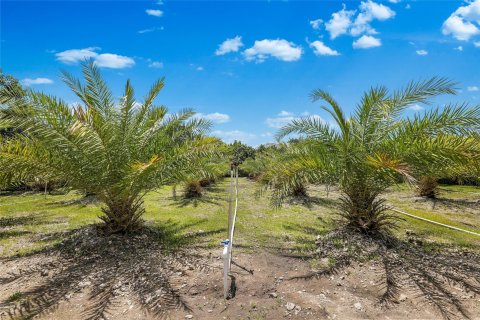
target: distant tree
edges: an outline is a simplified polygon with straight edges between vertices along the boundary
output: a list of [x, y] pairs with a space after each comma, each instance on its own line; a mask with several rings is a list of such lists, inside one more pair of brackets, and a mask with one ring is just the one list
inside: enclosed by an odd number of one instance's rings
[[252, 147], [242, 143], [243, 142], [237, 141], [235, 141], [229, 145], [230, 152], [231, 156], [231, 160], [232, 164], [240, 165], [241, 164], [248, 158], [254, 158], [255, 156], [255, 149]]

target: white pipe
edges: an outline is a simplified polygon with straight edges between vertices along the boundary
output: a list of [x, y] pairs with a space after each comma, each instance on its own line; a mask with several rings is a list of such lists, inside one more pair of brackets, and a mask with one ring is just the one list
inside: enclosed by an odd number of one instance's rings
[[470, 231], [456, 227], [438, 222], [424, 218], [413, 215], [399, 210], [392, 208], [388, 208], [392, 211], [406, 215], [413, 218], [427, 222], [445, 227], [450, 229], [467, 233], [475, 235], [480, 237], [480, 234], [475, 232]]
[[[228, 295], [229, 288], [228, 281], [228, 277], [230, 276], [230, 272], [232, 260], [232, 250], [234, 234], [236, 218], [237, 214], [238, 202], [238, 167], [234, 167], [231, 171], [230, 191], [229, 204], [228, 227], [228, 239], [224, 240], [222, 243], [224, 247], [222, 254], [224, 265], [223, 271], [224, 299], [226, 299]], [[235, 205], [232, 214], [233, 186], [233, 180], [235, 177]]]
[[228, 294], [228, 278], [230, 265], [229, 258], [230, 254], [229, 249], [229, 242], [230, 241], [226, 240], [222, 242], [224, 246], [222, 255], [224, 264], [223, 271], [224, 272], [223, 277], [224, 295], [224, 299], [226, 299]]

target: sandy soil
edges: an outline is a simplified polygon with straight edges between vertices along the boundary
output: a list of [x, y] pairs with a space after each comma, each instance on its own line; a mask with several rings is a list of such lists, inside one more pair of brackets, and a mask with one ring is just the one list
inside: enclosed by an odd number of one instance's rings
[[[54, 299], [42, 296], [42, 300], [36, 300], [43, 310], [34, 318], [43, 319], [85, 319], [102, 317], [106, 319], [154, 319], [158, 318], [175, 319], [355, 319], [438, 319], [442, 316], [424, 297], [406, 288], [399, 292], [397, 298], [387, 306], [377, 303], [385, 288], [382, 268], [375, 262], [361, 263], [342, 270], [333, 276], [300, 280], [288, 280], [292, 276], [305, 274], [310, 271], [309, 262], [297, 258], [265, 252], [255, 253], [236, 252], [235, 261], [246, 269], [253, 271], [253, 275], [237, 266], [233, 266], [237, 289], [235, 298], [227, 301], [223, 300], [221, 248], [215, 250], [202, 252], [206, 267], [202, 270], [189, 266], [169, 278], [170, 285], [183, 304], [166, 304], [169, 310], [166, 314], [152, 312], [153, 308], [144, 308], [149, 299], [139, 302], [138, 294], [128, 283], [115, 286], [108, 298], [92, 299], [92, 292], [96, 290], [94, 282], [79, 278], [73, 286], [66, 286], [64, 291], [60, 284], [54, 293], [49, 293]], [[32, 288], [38, 288], [60, 274], [69, 272], [62, 265], [61, 257], [54, 254], [40, 254], [35, 256], [6, 261], [0, 264], [0, 301], [4, 301], [15, 292], [25, 292]], [[480, 319], [480, 297], [467, 292], [452, 288], [452, 293], [463, 303], [470, 319]], [[1, 319], [21, 316], [21, 312], [11, 313], [16, 303], [4, 303], [0, 308]], [[94, 312], [103, 302], [104, 312], [100, 316]], [[452, 318], [465, 318], [461, 314]], [[166, 310], [160, 306], [159, 310]]]

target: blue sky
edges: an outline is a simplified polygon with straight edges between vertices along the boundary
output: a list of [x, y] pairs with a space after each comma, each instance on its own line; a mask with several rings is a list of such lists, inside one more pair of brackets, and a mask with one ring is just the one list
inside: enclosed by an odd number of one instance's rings
[[[449, 101], [468, 101], [472, 104], [480, 104], [480, 1], [411, 1], [401, 0], [379, 1], [215, 1], [49, 1], [1, 1], [1, 47], [0, 64], [4, 72], [13, 75], [32, 88], [62, 97], [71, 104], [78, 101], [59, 79], [60, 69], [79, 74], [78, 62], [85, 57], [94, 58], [116, 95], [120, 96], [126, 79], [131, 78], [139, 101], [156, 78], [166, 76], [166, 86], [157, 101], [174, 111], [188, 106], [215, 122], [213, 132], [227, 141], [238, 139], [253, 145], [271, 141], [276, 130], [291, 119], [305, 115], [319, 116], [329, 122], [328, 116], [320, 110], [319, 105], [310, 102], [308, 96], [313, 88], [327, 89], [348, 110], [352, 110], [363, 91], [373, 85], [384, 84], [394, 89], [413, 79], [423, 79], [434, 75], [447, 76], [459, 82], [460, 95], [438, 100], [437, 105]], [[412, 114], [428, 106], [413, 106], [408, 112]]]

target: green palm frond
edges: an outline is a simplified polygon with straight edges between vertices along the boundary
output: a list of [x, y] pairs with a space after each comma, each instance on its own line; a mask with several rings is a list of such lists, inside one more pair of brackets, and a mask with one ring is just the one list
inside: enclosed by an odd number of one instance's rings
[[198, 164], [218, 154], [218, 140], [205, 136], [212, 123], [195, 117], [193, 110], [187, 109], [169, 115], [166, 107], [154, 107], [154, 100], [163, 87], [164, 79], [156, 81], [142, 104], [138, 105], [130, 80], [126, 83], [124, 93], [117, 105], [97, 66], [91, 60], [82, 64], [83, 82], [67, 73], [63, 73], [64, 81], [83, 102], [73, 107], [59, 99], [29, 90], [19, 99], [10, 100], [2, 96], [3, 101], [9, 101], [7, 108], [0, 108], [0, 127], [15, 127], [20, 133], [0, 143], [0, 164], [4, 169], [0, 175], [1, 182], [12, 183], [28, 176], [43, 175], [52, 175], [66, 182], [67, 186], [79, 190], [95, 193], [107, 206], [103, 220], [115, 226], [112, 230], [127, 231], [137, 226], [141, 212], [141, 199], [145, 192], [175, 180], [178, 176], [193, 172]]
[[302, 135], [305, 139], [302, 147], [286, 154], [281, 164], [277, 165], [278, 174], [270, 173], [263, 176], [279, 199], [283, 198], [294, 185], [301, 182], [318, 183], [335, 182], [346, 197], [349, 211], [344, 213], [351, 223], [360, 226], [365, 224], [365, 215], [377, 216], [373, 209], [376, 198], [387, 188], [401, 179], [411, 183], [424, 175], [435, 176], [447, 175], [456, 166], [463, 168], [478, 168], [480, 161], [480, 107], [463, 104], [451, 104], [429, 110], [411, 117], [405, 117], [403, 113], [407, 107], [414, 103], [427, 104], [435, 97], [442, 94], [456, 94], [455, 83], [445, 78], [435, 77], [422, 81], [412, 81], [405, 87], [392, 93], [384, 86], [374, 87], [364, 93], [359, 103], [349, 118], [331, 95], [321, 89], [314, 90], [311, 95], [313, 101], [323, 100], [329, 107], [323, 107], [333, 118], [339, 130], [333, 129], [314, 118], [306, 118], [293, 121], [279, 130], [277, 137], [280, 139], [293, 133]]

